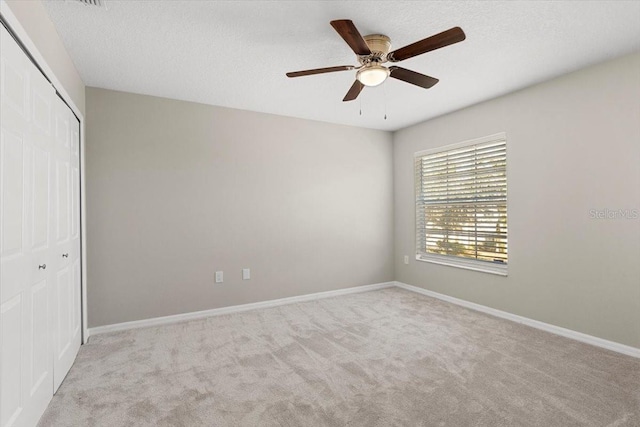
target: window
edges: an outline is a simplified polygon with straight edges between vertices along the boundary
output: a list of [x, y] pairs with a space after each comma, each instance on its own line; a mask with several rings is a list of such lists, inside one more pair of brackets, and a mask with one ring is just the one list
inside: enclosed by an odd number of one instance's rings
[[507, 271], [507, 208], [506, 135], [502, 133], [488, 137], [427, 151], [415, 154], [416, 221], [416, 259], [504, 275]]

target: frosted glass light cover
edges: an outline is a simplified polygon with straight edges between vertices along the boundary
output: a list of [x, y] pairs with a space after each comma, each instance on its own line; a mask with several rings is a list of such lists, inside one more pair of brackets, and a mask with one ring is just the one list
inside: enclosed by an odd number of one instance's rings
[[364, 67], [358, 71], [356, 77], [363, 85], [368, 86], [377, 86], [384, 82], [390, 73], [387, 68], [379, 65], [373, 64]]

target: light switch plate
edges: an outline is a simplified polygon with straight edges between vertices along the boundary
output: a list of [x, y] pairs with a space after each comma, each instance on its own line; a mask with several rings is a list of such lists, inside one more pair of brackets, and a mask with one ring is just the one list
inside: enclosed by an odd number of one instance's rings
[[404, 257], [404, 264], [408, 265], [409, 263], [409, 257], [410, 256], [406, 255]]
[[250, 273], [250, 269], [248, 268], [243, 268], [242, 271], [242, 279], [244, 280], [248, 280], [251, 278]]
[[215, 274], [215, 282], [218, 283], [222, 283], [223, 281], [223, 271], [216, 271]]

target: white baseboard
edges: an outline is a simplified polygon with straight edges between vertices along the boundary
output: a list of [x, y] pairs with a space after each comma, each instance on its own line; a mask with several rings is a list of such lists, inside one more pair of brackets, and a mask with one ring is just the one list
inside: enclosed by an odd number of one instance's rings
[[564, 328], [499, 310], [475, 303], [442, 294], [422, 288], [396, 281], [394, 285], [400, 288], [418, 293], [452, 303], [461, 306], [532, 327], [558, 335], [627, 355], [638, 358], [640, 358], [640, 349], [630, 346], [607, 340]]
[[309, 301], [350, 294], [370, 291], [393, 287], [396, 282], [385, 282], [376, 284], [360, 286], [291, 297], [226, 307], [154, 318], [140, 320], [89, 328], [88, 332], [88, 336], [111, 332], [147, 327], [163, 325], [220, 315], [235, 313], [264, 308], [274, 307], [293, 303]]
[[235, 313], [264, 308], [274, 307], [293, 303], [311, 301], [326, 298], [387, 288], [394, 286], [452, 303], [461, 306], [539, 329], [558, 335], [634, 357], [640, 358], [640, 349], [535, 320], [464, 300], [400, 282], [395, 281], [354, 287], [266, 301], [219, 308], [201, 311], [127, 322], [90, 328], [88, 332], [88, 336], [131, 329], [163, 325], [220, 315]]

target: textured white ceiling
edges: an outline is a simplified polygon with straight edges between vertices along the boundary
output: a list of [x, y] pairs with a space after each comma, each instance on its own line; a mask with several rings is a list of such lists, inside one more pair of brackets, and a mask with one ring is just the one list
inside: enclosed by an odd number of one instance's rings
[[[88, 7], [73, 0], [44, 2], [85, 83], [91, 86], [198, 102], [215, 105], [385, 130], [394, 130], [614, 57], [640, 50], [640, 1], [485, 1], [479, 2], [371, 1], [106, 1], [107, 8]], [[455, 26], [462, 27], [468, 38], [463, 42], [401, 62], [401, 66], [441, 79], [439, 83], [428, 91], [392, 78], [379, 87], [365, 89], [358, 100], [348, 103], [341, 101], [354, 79], [355, 71], [350, 71], [289, 79], [284, 72], [329, 66], [356, 64], [355, 55], [328, 23], [335, 19], [352, 19], [362, 34], [382, 33], [392, 37], [392, 50]]]

